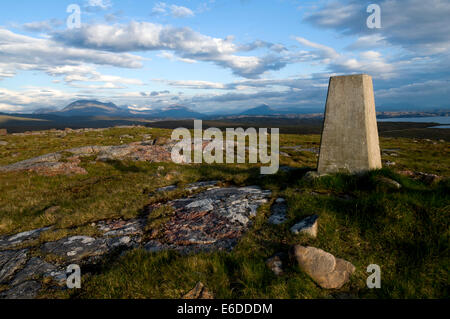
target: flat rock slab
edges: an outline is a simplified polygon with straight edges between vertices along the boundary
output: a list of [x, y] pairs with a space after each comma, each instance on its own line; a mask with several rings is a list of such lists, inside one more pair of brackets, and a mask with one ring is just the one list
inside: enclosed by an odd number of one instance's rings
[[18, 250], [4, 251], [0, 252], [0, 284], [5, 284], [12, 278], [14, 274], [24, 266], [27, 261], [28, 249], [24, 249], [22, 250]]
[[[192, 192], [193, 191], [204, 188], [210, 188], [218, 185], [220, 181], [202, 181], [204, 182], [199, 182], [188, 184], [186, 188], [184, 188], [184, 190]], [[166, 192], [173, 191], [179, 189], [179, 187], [175, 185], [168, 185], [170, 186], [162, 187], [157, 189], [156, 192]]]
[[[51, 176], [58, 175], [83, 174], [88, 173], [85, 169], [79, 166], [81, 162], [80, 157], [91, 156], [95, 155], [97, 161], [131, 160], [136, 161], [159, 162], [171, 162], [171, 150], [172, 146], [169, 142], [167, 145], [150, 145], [140, 142], [134, 142], [126, 145], [108, 146], [86, 146], [48, 154], [26, 160], [5, 166], [0, 167], [0, 172], [25, 171], [31, 171], [43, 175]], [[70, 153], [72, 156], [64, 160], [63, 155]]]
[[[170, 249], [181, 250], [186, 252], [202, 250], [231, 250], [236, 244], [239, 239], [251, 224], [251, 218], [255, 216], [259, 207], [267, 202], [272, 192], [263, 190], [255, 186], [250, 187], [234, 187], [210, 189], [190, 197], [171, 201], [166, 203], [176, 211], [173, 216], [163, 228], [162, 237], [147, 243], [144, 247], [150, 251], [158, 251], [164, 249]], [[148, 206], [149, 211], [159, 206]]]
[[50, 227], [45, 227], [43, 228], [36, 229], [34, 230], [28, 231], [13, 235], [9, 236], [0, 237], [0, 250], [12, 249], [13, 248], [19, 245], [24, 244], [30, 241], [38, 239], [41, 233], [50, 229]]
[[318, 228], [318, 220], [319, 216], [317, 215], [313, 215], [304, 219], [298, 223], [291, 227], [290, 231], [294, 234], [305, 234], [315, 238], [317, 236]]
[[8, 290], [1, 293], [0, 294], [0, 299], [35, 299], [38, 294], [41, 288], [42, 287], [40, 283], [36, 281], [26, 281]]
[[96, 224], [99, 230], [104, 233], [103, 236], [108, 237], [130, 236], [134, 236], [139, 235], [140, 237], [143, 233], [146, 222], [146, 220], [142, 218], [138, 219], [127, 220], [115, 220], [101, 221]]
[[320, 286], [327, 289], [340, 289], [349, 279], [352, 273], [355, 271], [355, 267], [349, 262], [339, 258], [334, 257], [333, 255], [320, 249], [313, 247], [306, 247], [299, 245], [295, 245], [293, 251], [294, 256], [297, 261], [300, 268], [305, 272]]
[[24, 268], [17, 273], [14, 278], [10, 283], [10, 286], [15, 286], [27, 281], [30, 281], [36, 277], [53, 278], [57, 283], [61, 284], [65, 283], [66, 278], [66, 274], [62, 270], [58, 270], [57, 267], [37, 257], [32, 257], [27, 263]]
[[73, 237], [64, 238], [58, 241], [46, 243], [41, 247], [41, 251], [46, 254], [52, 254], [61, 257], [67, 262], [79, 262], [88, 258], [91, 260], [108, 253], [119, 247], [130, 247], [134, 244], [132, 240], [129, 236], [110, 238], [96, 238], [85, 236], [71, 236]]

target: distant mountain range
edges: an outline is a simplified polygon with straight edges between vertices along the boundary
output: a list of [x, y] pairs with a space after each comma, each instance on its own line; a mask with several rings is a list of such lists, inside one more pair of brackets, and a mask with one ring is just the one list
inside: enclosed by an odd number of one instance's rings
[[105, 103], [94, 100], [79, 100], [70, 104], [61, 110], [60, 111], [47, 108], [40, 109], [35, 111], [34, 114], [43, 115], [41, 114], [50, 115], [55, 115], [69, 117], [94, 117], [98, 116], [121, 117], [141, 117], [164, 118], [201, 118], [206, 116], [194, 111], [186, 107], [180, 106], [173, 106], [158, 110], [136, 111], [125, 108], [119, 107], [113, 103]]
[[[187, 107], [176, 105], [161, 109], [155, 110], [148, 110], [140, 111], [128, 109], [127, 107], [120, 107], [110, 102], [106, 103], [95, 100], [79, 100], [70, 104], [61, 110], [57, 110], [49, 108], [44, 108], [36, 110], [33, 114], [40, 115], [51, 115], [69, 117], [96, 117], [100, 116], [119, 117], [146, 117], [158, 119], [165, 119], [169, 118], [176, 119], [187, 119], [196, 118], [200, 119], [213, 117], [213, 115], [207, 115], [194, 111]], [[304, 113], [305, 109], [300, 112], [297, 110], [277, 110], [273, 109], [267, 105], [264, 104], [257, 107], [249, 109], [240, 113], [230, 114], [227, 116], [271, 116], [287, 114], [293, 114]]]

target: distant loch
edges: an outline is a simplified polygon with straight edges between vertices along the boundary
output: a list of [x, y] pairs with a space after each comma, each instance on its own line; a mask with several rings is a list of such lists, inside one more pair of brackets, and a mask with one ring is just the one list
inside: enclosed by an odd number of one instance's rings
[[425, 123], [437, 123], [441, 125], [437, 126], [434, 126], [434, 128], [450, 128], [450, 117], [442, 116], [437, 116], [435, 117], [411, 117], [393, 118], [389, 118], [379, 119], [376, 121], [381, 122], [406, 122]]

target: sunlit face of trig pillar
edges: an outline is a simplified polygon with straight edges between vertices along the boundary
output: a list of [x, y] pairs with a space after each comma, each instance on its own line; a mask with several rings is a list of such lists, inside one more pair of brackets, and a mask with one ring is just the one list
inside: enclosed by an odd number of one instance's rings
[[367, 74], [331, 77], [329, 85], [319, 159], [318, 174], [342, 172], [358, 173], [382, 167], [377, 126], [372, 78]]

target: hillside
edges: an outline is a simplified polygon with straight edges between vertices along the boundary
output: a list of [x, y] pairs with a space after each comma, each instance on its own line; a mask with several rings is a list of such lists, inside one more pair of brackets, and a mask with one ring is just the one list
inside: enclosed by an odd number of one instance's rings
[[[359, 176], [339, 174], [312, 180], [304, 176], [316, 167], [320, 135], [280, 135], [281, 170], [274, 176], [261, 176], [257, 164], [176, 165], [170, 161], [170, 130], [141, 127], [120, 127], [115, 128], [32, 132], [1, 137], [0, 158], [0, 256], [6, 256], [10, 262], [1, 264], [0, 298], [17, 295], [30, 297], [76, 298], [181, 298], [201, 281], [215, 298], [446, 298], [448, 290], [445, 272], [448, 249], [449, 193], [449, 143], [437, 140], [380, 138], [384, 169]], [[298, 245], [318, 247], [353, 264], [356, 270], [340, 289], [322, 289], [288, 257], [292, 247]], [[62, 276], [66, 266], [75, 263], [83, 266], [82, 289], [72, 290], [54, 288], [65, 283]], [[318, 227], [316, 237], [292, 233], [292, 227], [311, 215], [317, 215]], [[366, 286], [366, 267], [373, 263], [380, 264], [382, 271], [382, 288], [369, 290]], [[280, 275], [270, 262], [272, 257], [279, 261]]]

